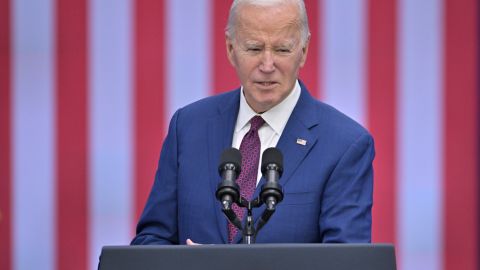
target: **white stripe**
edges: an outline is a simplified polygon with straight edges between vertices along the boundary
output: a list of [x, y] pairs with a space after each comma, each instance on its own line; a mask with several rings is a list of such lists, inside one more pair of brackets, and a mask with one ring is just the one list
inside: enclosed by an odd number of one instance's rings
[[90, 180], [90, 229], [91, 234], [90, 249], [90, 269], [97, 269], [98, 261], [102, 245], [127, 245], [133, 236], [132, 179], [132, 138], [133, 134], [132, 113], [133, 94], [132, 89], [132, 48], [132, 4], [130, 0], [107, 0], [101, 1], [91, 0], [89, 4], [90, 8], [90, 45], [91, 49], [90, 60], [90, 78], [91, 78], [89, 107], [90, 135], [90, 156], [89, 160], [91, 169]]
[[55, 200], [56, 196], [55, 187], [55, 114], [54, 69], [54, 29], [53, 20], [55, 16], [53, 1], [48, 0], [38, 1], [19, 0], [12, 1], [13, 33], [13, 93], [12, 97], [13, 111], [13, 251], [13, 269], [55, 269], [55, 236], [56, 228]]
[[321, 8], [323, 21], [321, 25], [324, 34], [323, 43], [323, 61], [321, 71], [323, 72], [322, 79], [323, 77], [324, 100], [360, 123], [364, 124], [366, 117], [366, 95], [364, 89], [366, 72], [365, 57], [366, 21], [366, 4], [364, 0], [325, 0]]
[[398, 200], [398, 249], [399, 265], [404, 269], [442, 269], [442, 166], [442, 85], [442, 12], [442, 2], [434, 0], [405, 0], [399, 2], [399, 77], [399, 91], [398, 106], [399, 110], [398, 129], [399, 133]]
[[210, 42], [211, 38], [210, 23], [211, 17], [210, 6], [214, 4], [208, 0], [167, 0], [167, 21], [168, 19], [167, 40], [168, 44], [167, 49], [167, 74], [169, 117], [179, 108], [208, 95], [210, 91], [210, 75], [211, 49]]

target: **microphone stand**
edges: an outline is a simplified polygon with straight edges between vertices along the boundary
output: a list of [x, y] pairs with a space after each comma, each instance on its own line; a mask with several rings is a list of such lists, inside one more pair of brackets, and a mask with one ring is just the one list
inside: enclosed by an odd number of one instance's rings
[[[242, 231], [242, 238], [244, 244], [254, 244], [258, 233], [269, 220], [271, 216], [272, 216], [276, 209], [276, 200], [267, 201], [266, 208], [263, 212], [257, 224], [257, 226], [255, 229], [255, 223], [253, 219], [253, 209], [261, 207], [263, 205], [263, 201], [261, 199], [261, 195], [255, 199], [250, 201], [241, 196], [236, 204], [240, 207], [246, 208], [247, 214], [244, 226], [242, 226], [241, 222], [231, 207], [231, 205], [226, 204], [222, 204], [222, 211], [230, 222], [240, 231]], [[280, 187], [277, 191], [281, 194], [281, 198], [283, 198], [283, 192]], [[264, 188], [262, 185], [262, 192]]]
[[[257, 234], [265, 225], [276, 210], [276, 204], [281, 202], [284, 196], [282, 188], [278, 181], [282, 174], [283, 170], [283, 157], [280, 151], [275, 148], [269, 148], [265, 150], [262, 156], [262, 164], [261, 171], [267, 181], [261, 188], [260, 195], [252, 201], [240, 196], [239, 188], [234, 179], [240, 174], [239, 165], [241, 160], [240, 153], [237, 149], [233, 148], [223, 153], [219, 170], [222, 180], [217, 189], [216, 194], [217, 199], [221, 201], [222, 211], [227, 218], [242, 234], [244, 244], [251, 244], [255, 243]], [[240, 207], [246, 208], [247, 215], [243, 228], [240, 220], [235, 213], [232, 207], [234, 202]], [[256, 229], [252, 210], [263, 205], [267, 205], [259, 220]], [[237, 162], [225, 162], [232, 158]]]

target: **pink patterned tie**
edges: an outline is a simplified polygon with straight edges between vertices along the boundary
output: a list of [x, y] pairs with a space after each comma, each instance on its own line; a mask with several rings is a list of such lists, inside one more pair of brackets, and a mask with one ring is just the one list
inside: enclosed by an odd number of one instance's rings
[[[258, 130], [265, 122], [262, 117], [257, 115], [253, 117], [250, 121], [251, 126], [249, 131], [245, 135], [242, 140], [240, 147], [240, 151], [242, 155], [242, 169], [237, 181], [238, 186], [239, 184], [241, 196], [250, 201], [256, 186], [261, 145]], [[229, 232], [229, 242], [231, 243], [237, 233], [238, 229], [230, 223], [228, 224]], [[246, 208], [241, 208], [234, 204], [233, 209], [240, 220], [242, 219]]]

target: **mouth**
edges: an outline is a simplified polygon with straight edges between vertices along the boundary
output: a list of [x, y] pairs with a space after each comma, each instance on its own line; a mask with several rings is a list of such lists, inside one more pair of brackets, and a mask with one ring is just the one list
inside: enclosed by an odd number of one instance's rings
[[277, 82], [271, 81], [258, 81], [254, 83], [263, 88], [271, 88], [276, 86]]

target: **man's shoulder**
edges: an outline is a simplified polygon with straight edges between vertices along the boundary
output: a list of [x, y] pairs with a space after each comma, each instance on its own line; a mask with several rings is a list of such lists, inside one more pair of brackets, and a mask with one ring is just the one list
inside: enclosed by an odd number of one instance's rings
[[372, 136], [368, 130], [355, 120], [328, 104], [318, 101], [314, 102], [312, 113], [317, 120], [313, 126], [309, 129], [312, 135], [318, 139], [317, 143], [321, 153], [329, 152], [332, 157], [339, 157], [345, 153], [351, 146], [356, 145], [362, 149], [368, 149], [373, 146], [374, 141]]
[[202, 117], [214, 115], [222, 112], [222, 110], [225, 110], [232, 106], [238, 105], [239, 95], [239, 89], [235, 89], [230, 91], [215, 95], [204, 98], [187, 105], [178, 110], [183, 114], [195, 117], [196, 116]]
[[316, 99], [312, 97], [306, 87], [302, 85], [303, 90], [300, 99], [297, 104], [296, 113], [303, 121], [306, 125], [312, 127], [319, 132], [325, 132], [325, 130], [333, 131], [334, 134], [337, 134], [355, 137], [364, 134], [369, 134], [368, 130], [362, 126], [362, 125], [333, 106], [322, 101]]
[[337, 109], [333, 106], [318, 100], [314, 100], [311, 104], [310, 109], [311, 117], [315, 119], [314, 124], [310, 130], [315, 133], [317, 137], [329, 142], [336, 142], [345, 145], [349, 145], [354, 142], [363, 137], [368, 137], [368, 141], [373, 140], [369, 131], [359, 123], [353, 119]]
[[359, 134], [364, 133], [369, 133], [367, 129], [358, 122], [344, 113], [340, 111], [331, 105], [319, 101], [318, 103], [319, 111], [319, 115], [325, 124], [329, 126], [330, 128], [346, 130], [355, 133]]

